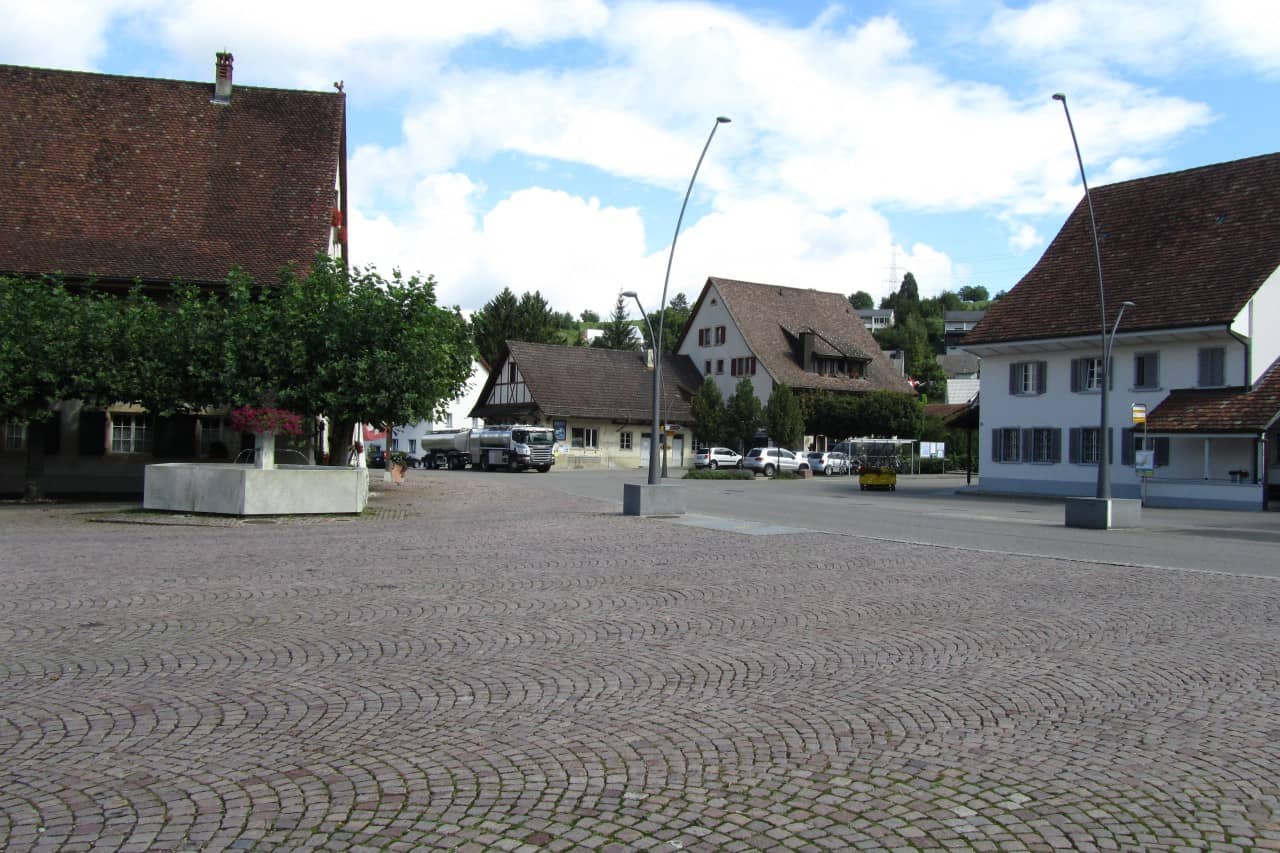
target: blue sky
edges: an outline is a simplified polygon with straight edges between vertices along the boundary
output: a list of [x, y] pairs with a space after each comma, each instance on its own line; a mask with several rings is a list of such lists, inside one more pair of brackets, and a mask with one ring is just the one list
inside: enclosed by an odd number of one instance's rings
[[214, 52], [233, 51], [237, 84], [326, 90], [343, 79], [348, 98], [353, 261], [437, 276], [441, 301], [475, 310], [503, 288], [541, 291], [558, 310], [609, 312], [618, 290], [635, 289], [647, 306], [656, 306], [680, 201], [716, 115], [734, 119], [718, 130], [697, 182], [675, 257], [670, 290], [694, 297], [709, 274], [882, 297], [910, 270], [926, 295], [972, 283], [1007, 290], [1030, 268], [1082, 193], [1067, 126], [1053, 91], [1067, 92], [1091, 186], [1265, 153], [1280, 147], [1280, 22], [1272, 0], [882, 0], [878, 2], [606, 2], [602, 0], [475, 0], [471, 2], [168, 2], [164, 0], [0, 0], [0, 62], [211, 82]]

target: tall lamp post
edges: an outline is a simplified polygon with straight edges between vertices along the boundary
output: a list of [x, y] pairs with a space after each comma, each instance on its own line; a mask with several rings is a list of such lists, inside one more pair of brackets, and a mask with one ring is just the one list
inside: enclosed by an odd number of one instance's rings
[[[1102, 359], [1098, 375], [1100, 384], [1099, 459], [1095, 498], [1109, 501], [1111, 497], [1109, 446], [1107, 441], [1108, 385], [1108, 358], [1109, 352], [1107, 315], [1099, 241], [1091, 198], [1080, 151], [1067, 103], [1065, 93], [1054, 93], [1051, 98], [1062, 103], [1076, 155], [1089, 214], [1098, 280], [1099, 303], [1101, 318], [1101, 341]], [[1116, 321], [1118, 329], [1119, 315]]]
[[[656, 377], [660, 368], [660, 355], [657, 351], [656, 344], [656, 338], [652, 324], [635, 291], [623, 291], [620, 295], [625, 298], [630, 298], [635, 301], [650, 333], [650, 342], [654, 344], [654, 368]], [[658, 451], [658, 438], [656, 432], [651, 436], [650, 447], [650, 461]], [[655, 402], [660, 396], [660, 387], [655, 396]], [[663, 476], [667, 475], [664, 464]], [[665, 447], [665, 438], [663, 443]]]
[[659, 321], [656, 338], [654, 338], [655, 358], [652, 398], [652, 444], [649, 462], [648, 485], [657, 485], [659, 481], [659, 462], [656, 450], [660, 425], [660, 402], [661, 360], [665, 313], [665, 307], [671, 267], [684, 213], [701, 164], [719, 125], [731, 122], [727, 116], [717, 117], [696, 164], [680, 210], [671, 245], [660, 304], [658, 311]]

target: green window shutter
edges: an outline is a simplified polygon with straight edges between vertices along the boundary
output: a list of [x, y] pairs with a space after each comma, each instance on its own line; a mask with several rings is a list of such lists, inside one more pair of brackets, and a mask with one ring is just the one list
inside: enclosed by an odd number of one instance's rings
[[1080, 392], [1083, 386], [1082, 374], [1084, 365], [1084, 359], [1073, 359], [1071, 362], [1071, 385], [1070, 390], [1073, 392]]
[[1002, 462], [1002, 455], [1001, 429], [992, 429], [992, 461], [997, 462]]
[[1020, 366], [1017, 362], [1010, 365], [1009, 372], [1009, 395], [1015, 395], [1019, 392], [1018, 383], [1018, 370]]
[[1071, 428], [1069, 431], [1069, 461], [1072, 463], [1079, 463], [1081, 458], [1081, 433], [1083, 431], [1079, 428]]
[[1047, 390], [1047, 361], [1041, 361], [1036, 363], [1037, 378], [1036, 381], [1036, 394], [1045, 394]]
[[1133, 466], [1135, 463], [1135, 431], [1131, 428], [1122, 428], [1121, 451], [1121, 464], [1127, 466]]
[[1062, 458], [1061, 443], [1061, 428], [1054, 428], [1051, 433], [1051, 462], [1056, 463], [1060, 462]]

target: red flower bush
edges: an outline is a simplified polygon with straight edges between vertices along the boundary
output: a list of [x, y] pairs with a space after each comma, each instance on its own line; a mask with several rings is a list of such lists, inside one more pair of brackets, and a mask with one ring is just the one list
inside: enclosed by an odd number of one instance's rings
[[245, 406], [234, 410], [229, 414], [232, 428], [242, 432], [298, 435], [302, 433], [302, 416], [286, 410], [273, 408]]

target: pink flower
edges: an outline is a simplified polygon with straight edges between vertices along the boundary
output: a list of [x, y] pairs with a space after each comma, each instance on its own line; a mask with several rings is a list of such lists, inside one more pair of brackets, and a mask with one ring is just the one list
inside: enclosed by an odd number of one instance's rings
[[238, 431], [258, 433], [301, 435], [302, 431], [302, 416], [286, 410], [273, 408], [245, 406], [230, 412], [231, 426]]

